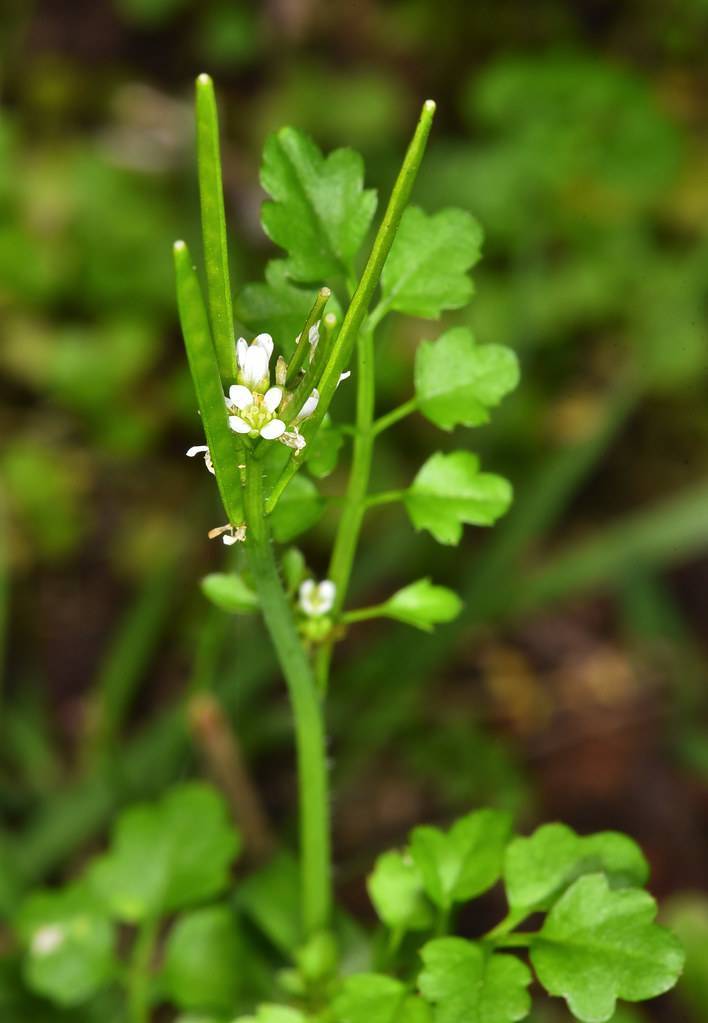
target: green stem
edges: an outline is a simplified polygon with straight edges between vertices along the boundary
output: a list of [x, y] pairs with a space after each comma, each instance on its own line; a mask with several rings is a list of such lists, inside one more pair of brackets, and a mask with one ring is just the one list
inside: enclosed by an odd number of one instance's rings
[[151, 965], [158, 933], [158, 920], [151, 919], [143, 922], [136, 937], [132, 952], [127, 981], [128, 1015], [131, 1023], [148, 1023], [150, 1018], [151, 998]]
[[520, 923], [529, 915], [529, 910], [525, 909], [520, 911], [510, 910], [506, 917], [502, 920], [484, 936], [484, 940], [497, 942], [500, 939], [505, 937]]
[[202, 231], [208, 302], [213, 340], [221, 378], [226, 385], [236, 382], [236, 353], [234, 341], [232, 307], [219, 138], [218, 117], [213, 82], [209, 75], [201, 74], [196, 81], [196, 114], [198, 165]]
[[278, 572], [264, 509], [263, 484], [260, 464], [252, 457], [248, 463], [245, 493], [245, 507], [247, 526], [247, 554], [260, 599], [266, 625], [270, 634], [289, 690], [294, 716], [298, 763], [304, 935], [309, 936], [328, 926], [331, 910], [331, 874], [328, 789], [325, 739], [322, 710], [311, 668], [297, 632], [290, 605]]
[[353, 624], [384, 616], [386, 604], [380, 604], [345, 612], [341, 615], [339, 620], [344, 624]]
[[[336, 586], [334, 613], [339, 613], [343, 605], [351, 576], [354, 557], [364, 516], [373, 454], [374, 436], [372, 431], [375, 403], [375, 367], [373, 334], [366, 328], [359, 336], [357, 350], [357, 371], [356, 434], [354, 442], [352, 466], [344, 502], [344, 509], [338, 526], [328, 572], [328, 577]], [[321, 691], [326, 693], [333, 642], [329, 641], [319, 649], [317, 661], [317, 679]]]
[[415, 411], [418, 406], [416, 397], [411, 399], [397, 407], [388, 413], [376, 420], [373, 426], [373, 433], [377, 435]]
[[391, 490], [368, 495], [366, 499], [366, 507], [368, 508], [389, 503], [397, 502], [402, 500], [406, 490]]
[[286, 381], [286, 386], [290, 387], [301, 369], [310, 350], [309, 333], [311, 328], [321, 320], [327, 303], [331, 295], [331, 290], [324, 286], [318, 293], [314, 303], [300, 335], [300, 339], [289, 365]]

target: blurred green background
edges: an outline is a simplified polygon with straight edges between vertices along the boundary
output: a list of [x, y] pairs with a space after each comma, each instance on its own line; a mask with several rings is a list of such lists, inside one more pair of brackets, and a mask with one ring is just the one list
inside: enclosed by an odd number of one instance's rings
[[[214, 487], [184, 451], [202, 440], [176, 323], [170, 248], [176, 236], [198, 241], [191, 89], [196, 72], [210, 71], [219, 88], [233, 277], [239, 286], [258, 278], [272, 249], [259, 228], [258, 154], [269, 131], [287, 122], [309, 131], [324, 148], [350, 144], [364, 153], [369, 183], [387, 193], [422, 98], [434, 96], [440, 113], [414, 198], [429, 210], [460, 204], [482, 221], [486, 242], [472, 306], [449, 321], [470, 323], [480, 340], [511, 344], [521, 359], [524, 381], [487, 428], [456, 438], [515, 483], [515, 508], [493, 532], [469, 531], [458, 552], [414, 535], [395, 508], [372, 514], [355, 577], [356, 602], [381, 599], [397, 586], [426, 573], [460, 590], [467, 604], [461, 620], [423, 639], [389, 624], [363, 627], [342, 647], [330, 715], [340, 889], [347, 907], [368, 918], [362, 878], [374, 855], [421, 819], [440, 820], [482, 802], [513, 807], [522, 826], [558, 816], [580, 830], [622, 828], [643, 844], [653, 865], [653, 888], [688, 944], [690, 966], [677, 993], [616, 1021], [708, 1019], [708, 655], [703, 640], [708, 622], [708, 148], [705, 59], [707, 0], [438, 1], [242, 0], [8, 0], [0, 25], [0, 477], [2, 703], [0, 709], [0, 917], [8, 917], [28, 886], [69, 876], [96, 847], [117, 808], [205, 767], [185, 706], [196, 693], [214, 693], [227, 709], [271, 818], [292, 832], [294, 789], [289, 713], [264, 635], [248, 620], [229, 619], [206, 604], [196, 584], [225, 554], [205, 533], [221, 520]], [[378, 455], [376, 485], [402, 486], [441, 437], [416, 418], [386, 434]], [[436, 327], [399, 318], [381, 356], [380, 412], [410, 396], [414, 347]], [[333, 524], [327, 516], [305, 543], [311, 565], [323, 571]], [[0, 1004], [11, 1004], [14, 973], [0, 966]]]

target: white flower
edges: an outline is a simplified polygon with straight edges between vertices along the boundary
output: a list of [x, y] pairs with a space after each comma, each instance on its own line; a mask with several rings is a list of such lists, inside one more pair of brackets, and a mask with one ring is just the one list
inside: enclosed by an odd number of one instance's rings
[[336, 594], [336, 586], [330, 579], [317, 583], [311, 579], [303, 581], [299, 589], [299, 606], [302, 612], [309, 618], [318, 618], [327, 615], [334, 605]]
[[229, 417], [229, 426], [234, 432], [255, 437], [259, 435], [265, 439], [277, 439], [285, 433], [286, 427], [284, 422], [276, 417], [275, 413], [282, 400], [283, 392], [280, 387], [271, 387], [263, 395], [251, 390], [243, 384], [231, 385], [226, 401], [227, 407], [232, 414]]
[[295, 422], [298, 423], [311, 416], [315, 411], [319, 402], [319, 393], [317, 389], [313, 389], [312, 393], [306, 400], [296, 417]]
[[340, 374], [340, 375], [337, 386], [347, 379], [351, 376], [351, 371], [349, 370]]
[[57, 924], [50, 924], [42, 927], [37, 930], [32, 938], [31, 947], [32, 954], [38, 957], [48, 956], [55, 951], [62, 945], [66, 938], [66, 933], [64, 928]]
[[295, 425], [294, 430], [285, 432], [278, 438], [280, 442], [294, 449], [297, 455], [306, 445], [306, 440]]
[[189, 458], [194, 457], [200, 454], [203, 454], [206, 467], [211, 474], [215, 474], [210, 452], [208, 446], [204, 445], [191, 446], [186, 453]]
[[244, 338], [239, 338], [236, 345], [239, 383], [251, 389], [262, 390], [267, 389], [269, 382], [269, 364], [273, 349], [273, 339], [268, 333], [260, 333], [249, 346]]
[[230, 546], [236, 543], [245, 541], [246, 535], [246, 525], [242, 524], [235, 526], [229, 524], [219, 527], [215, 527], [208, 532], [208, 539], [214, 539], [220, 536], [224, 544]]

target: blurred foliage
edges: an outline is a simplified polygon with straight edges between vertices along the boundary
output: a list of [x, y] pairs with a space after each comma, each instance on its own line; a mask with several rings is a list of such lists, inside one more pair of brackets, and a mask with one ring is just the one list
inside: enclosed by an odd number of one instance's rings
[[[0, 116], [0, 551], [10, 554], [0, 587], [0, 649], [4, 649], [0, 805], [7, 827], [0, 839], [0, 917], [31, 881], [68, 875], [119, 804], [152, 793], [198, 764], [182, 705], [185, 694], [212, 688], [236, 720], [246, 756], [263, 779], [266, 805], [281, 820], [290, 804], [288, 724], [268, 656], [250, 622], [220, 625], [195, 585], [204, 572], [223, 568], [205, 532], [220, 521], [197, 469], [182, 453], [201, 438], [176, 331], [169, 244], [196, 219], [189, 98], [194, 72], [212, 71], [223, 95], [225, 179], [237, 281], [255, 280], [273, 249], [258, 229], [258, 155], [267, 132], [287, 122], [308, 130], [324, 148], [345, 144], [364, 150], [374, 186], [387, 187], [420, 97], [435, 95], [441, 114], [414, 200], [430, 212], [454, 205], [469, 209], [485, 228], [472, 311], [448, 319], [472, 327], [479, 342], [511, 345], [522, 363], [522, 385], [481, 438], [483, 464], [496, 464], [515, 482], [516, 507], [494, 536], [467, 541], [460, 556], [408, 538], [394, 512], [373, 515], [354, 585], [369, 604], [401, 585], [400, 563], [463, 590], [467, 606], [460, 623], [413, 641], [395, 627], [382, 643], [375, 625], [343, 656], [332, 721], [339, 828], [345, 876], [424, 813], [441, 817], [486, 800], [531, 819], [562, 811], [580, 829], [616, 822], [641, 836], [651, 852], [658, 889], [705, 888], [705, 787], [708, 741], [705, 649], [705, 537], [701, 511], [708, 466], [707, 342], [708, 257], [704, 45], [708, 4], [605, 3], [522, 3], [407, 0], [378, 4], [131, 0], [65, 6], [13, 0], [0, 28], [4, 104]], [[700, 982], [701, 899], [688, 896], [670, 917], [689, 945], [689, 967], [673, 1011], [701, 1023], [707, 999]], [[409, 393], [416, 342], [432, 332], [404, 321], [380, 360], [384, 413]], [[382, 441], [381, 488], [409, 482], [428, 426], [417, 417]], [[13, 960], [0, 958], [2, 1019], [67, 1019], [22, 995]], [[307, 559], [317, 567], [331, 524], [324, 516]], [[117, 1007], [105, 1004], [81, 1018], [110, 1020]], [[644, 1010], [617, 1015], [617, 1023], [653, 1018]], [[180, 567], [155, 566], [156, 551]], [[227, 652], [235, 628], [239, 663]], [[550, 1009], [537, 1023], [563, 1023]]]

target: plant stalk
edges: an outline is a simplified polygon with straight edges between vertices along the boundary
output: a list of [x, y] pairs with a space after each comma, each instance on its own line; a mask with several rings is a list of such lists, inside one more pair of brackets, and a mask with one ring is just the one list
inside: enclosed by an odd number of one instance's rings
[[312, 671], [296, 629], [290, 604], [280, 579], [264, 509], [263, 481], [259, 461], [251, 456], [246, 470], [245, 508], [247, 527], [247, 554], [260, 599], [264, 618], [289, 690], [294, 716], [299, 788], [303, 926], [306, 938], [327, 927], [331, 910], [331, 863], [328, 782], [323, 714]]

